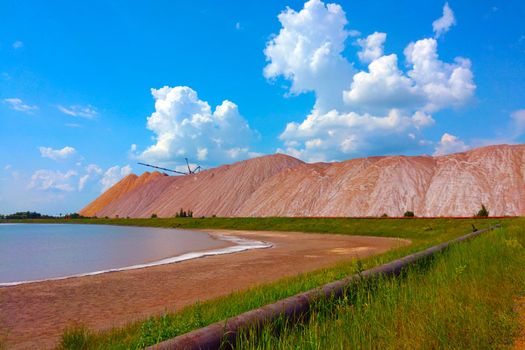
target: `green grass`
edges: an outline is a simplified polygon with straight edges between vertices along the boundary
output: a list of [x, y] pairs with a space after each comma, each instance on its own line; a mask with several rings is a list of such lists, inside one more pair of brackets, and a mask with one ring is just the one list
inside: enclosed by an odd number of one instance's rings
[[519, 329], [514, 310], [516, 296], [524, 292], [525, 284], [525, 236], [522, 228], [509, 227], [505, 229], [494, 231], [468, 242], [456, 245], [432, 259], [408, 269], [399, 278], [379, 278], [367, 283], [362, 283], [349, 290], [344, 300], [324, 300], [314, 307], [309, 321], [305, 324], [291, 325], [281, 320], [265, 327], [258, 337], [248, 336], [249, 332], [236, 344], [239, 349], [494, 349], [509, 348]]
[[13, 220], [8, 222], [42, 223], [108, 224], [113, 225], [191, 229], [218, 229], [251, 230], [300, 232], [313, 233], [328, 233], [390, 237], [397, 237], [410, 239], [417, 243], [433, 243], [447, 240], [472, 230], [472, 224], [479, 228], [488, 226], [493, 223], [517, 219], [513, 218], [505, 219], [482, 219], [478, 218], [466, 219], [457, 219], [439, 218], [435, 219], [411, 218], [396, 219], [392, 218], [294, 218], [271, 217], [269, 218], [172, 218], [116, 219], [75, 219]]
[[[412, 240], [413, 244], [381, 255], [363, 260], [358, 269], [366, 269], [438, 243], [443, 242], [472, 231], [472, 223], [478, 228], [486, 227], [500, 221], [513, 232], [525, 224], [524, 219], [374, 219], [280, 218], [183, 218], [157, 219], [104, 219], [68, 220], [67, 223], [80, 223], [126, 225], [181, 228], [263, 230], [333, 233], [353, 235], [369, 235], [406, 238]], [[102, 332], [94, 332], [79, 326], [68, 329], [64, 334], [60, 347], [64, 349], [130, 349], [140, 348], [176, 336], [217, 321], [223, 320], [249, 310], [347, 276], [356, 272], [357, 268], [353, 260], [332, 267], [288, 278], [213, 300], [195, 304], [184, 309], [130, 324], [124, 327]], [[270, 348], [275, 344], [284, 348], [303, 348], [305, 339], [299, 336], [300, 330], [291, 327], [282, 337], [271, 338], [272, 331], [263, 333], [263, 338], [268, 342], [244, 344], [252, 346]], [[325, 303], [326, 312], [316, 314], [309, 324], [319, 318], [319, 325], [329, 321], [330, 316], [344, 310], [343, 306]], [[313, 348], [317, 348], [315, 344], [338, 345], [325, 339], [321, 332], [313, 329], [305, 335], [311, 338]], [[370, 298], [384, 294], [391, 287], [385, 282], [382, 287], [370, 293]], [[369, 343], [364, 342], [358, 348], [378, 348], [373, 345], [364, 346]], [[384, 324], [378, 323], [374, 325], [378, 330], [386, 328]], [[341, 338], [341, 334], [330, 333], [327, 337]], [[397, 317], [406, 317], [402, 310]], [[354, 307], [345, 305], [350, 310], [358, 310]], [[400, 280], [393, 280], [392, 284], [401, 283]], [[501, 264], [507, 264], [508, 260], [502, 260]], [[426, 272], [420, 271], [419, 275], [423, 276]], [[409, 275], [402, 281], [409, 281]], [[390, 320], [397, 319], [393, 315]], [[315, 334], [324, 339], [314, 337]], [[490, 283], [497, 283], [489, 279]]]

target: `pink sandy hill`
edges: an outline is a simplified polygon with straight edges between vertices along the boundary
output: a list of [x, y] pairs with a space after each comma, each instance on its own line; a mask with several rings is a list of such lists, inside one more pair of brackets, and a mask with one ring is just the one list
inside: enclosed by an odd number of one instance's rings
[[291, 217], [301, 216], [352, 217], [377, 216], [402, 216], [405, 211], [410, 210], [417, 216], [471, 216], [477, 212], [483, 202], [493, 216], [525, 215], [525, 145], [496, 145], [444, 156], [396, 156], [370, 157], [330, 163], [305, 163], [288, 155], [277, 154], [251, 159], [185, 176], [168, 176], [157, 172], [145, 173], [139, 177], [133, 174], [127, 176], [79, 212], [84, 216], [113, 217], [149, 217], [154, 213], [161, 217], [172, 217], [181, 209], [193, 211], [195, 216], [248, 217], [281, 216]]

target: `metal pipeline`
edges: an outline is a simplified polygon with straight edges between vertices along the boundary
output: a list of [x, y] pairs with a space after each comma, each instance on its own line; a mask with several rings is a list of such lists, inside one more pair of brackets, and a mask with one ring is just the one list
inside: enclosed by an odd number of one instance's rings
[[295, 295], [265, 306], [246, 312], [232, 318], [214, 323], [204, 327], [148, 347], [149, 350], [162, 350], [183, 349], [192, 350], [216, 349], [228, 347], [235, 343], [236, 338], [243, 330], [256, 329], [279, 318], [283, 318], [292, 321], [307, 315], [312, 305], [324, 298], [337, 298], [342, 297], [349, 285], [360, 280], [380, 276], [398, 276], [405, 267], [412, 265], [441, 251], [453, 244], [464, 241], [502, 226], [498, 224], [485, 229], [479, 230], [421, 251], [364, 271], [300, 294]]

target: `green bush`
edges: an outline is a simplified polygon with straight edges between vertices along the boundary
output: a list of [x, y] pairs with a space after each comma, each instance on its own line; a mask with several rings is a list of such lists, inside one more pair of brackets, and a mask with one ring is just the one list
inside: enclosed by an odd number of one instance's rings
[[415, 216], [413, 211], [407, 211], [404, 213], [404, 217], [413, 217]]
[[481, 208], [476, 215], [476, 217], [487, 217], [489, 216], [489, 212], [485, 206], [483, 205], [485, 204], [481, 204]]
[[154, 214], [151, 214], [151, 218], [157, 218], [158, 217], [156, 213], [152, 213]]

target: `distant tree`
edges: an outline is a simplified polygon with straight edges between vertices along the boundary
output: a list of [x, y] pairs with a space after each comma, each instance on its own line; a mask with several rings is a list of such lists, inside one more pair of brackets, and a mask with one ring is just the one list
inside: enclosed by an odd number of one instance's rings
[[476, 217], [487, 217], [489, 216], [489, 212], [487, 208], [483, 205], [485, 204], [481, 204], [481, 208], [476, 215]]
[[85, 218], [85, 217], [77, 213], [69, 213], [64, 216], [65, 219], [80, 219]]
[[12, 220], [36, 219], [45, 219], [54, 218], [53, 216], [45, 215], [35, 212], [25, 211], [27, 212], [17, 212], [12, 214], [4, 215], [2, 217], [3, 219]]
[[156, 213], [152, 213], [154, 214], [151, 214], [151, 218], [157, 218], [157, 214]]
[[404, 217], [413, 217], [415, 216], [413, 211], [407, 211], [404, 213]]
[[384, 213], [380, 216], [383, 218], [385, 218], [389, 216], [385, 213]]
[[188, 217], [193, 217], [193, 212], [190, 210], [186, 211], [181, 208], [180, 211], [175, 214], [175, 217], [179, 217], [183, 218]]

